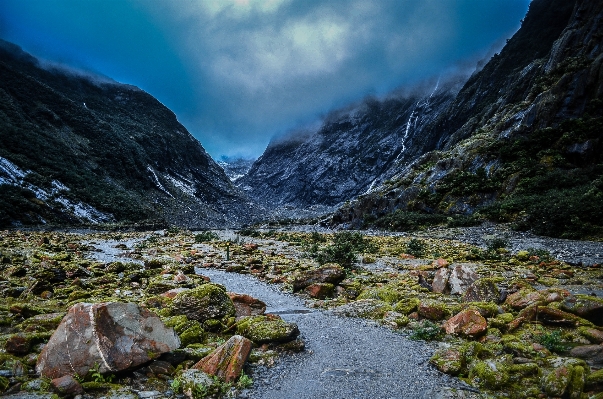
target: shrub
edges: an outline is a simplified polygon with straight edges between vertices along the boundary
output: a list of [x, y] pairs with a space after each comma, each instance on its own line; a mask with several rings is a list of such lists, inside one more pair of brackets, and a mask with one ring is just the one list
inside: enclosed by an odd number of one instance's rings
[[195, 242], [198, 243], [206, 242], [216, 240], [220, 239], [219, 238], [219, 236], [215, 233], [211, 231], [205, 231], [195, 235]]
[[416, 257], [420, 257], [424, 256], [427, 248], [426, 244], [422, 241], [418, 239], [411, 239], [408, 243], [406, 247], [406, 252], [411, 255]]
[[309, 255], [317, 260], [320, 264], [331, 263], [337, 263], [346, 268], [350, 268], [355, 261], [358, 254], [367, 252], [371, 253], [376, 251], [376, 247], [360, 233], [344, 232], [339, 232], [334, 235], [332, 244], [320, 249], [316, 243], [311, 246], [309, 251]]
[[442, 336], [442, 332], [441, 327], [429, 320], [425, 320], [411, 333], [410, 338], [414, 340], [433, 340], [437, 339]]
[[550, 333], [545, 333], [538, 337], [538, 342], [552, 352], [560, 353], [566, 350], [566, 345], [562, 344], [561, 331], [557, 330]]

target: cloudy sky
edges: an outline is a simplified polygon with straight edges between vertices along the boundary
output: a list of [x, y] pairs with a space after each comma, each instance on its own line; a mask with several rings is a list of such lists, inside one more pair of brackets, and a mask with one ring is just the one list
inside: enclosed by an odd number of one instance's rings
[[263, 152], [271, 137], [315, 120], [329, 111], [372, 95], [381, 95], [399, 87], [464, 68], [501, 47], [519, 27], [531, 0], [0, 0], [0, 37], [17, 44], [38, 57], [108, 76], [118, 81], [135, 85], [150, 93], [175, 112], [178, 118], [215, 159], [223, 155], [257, 157]]

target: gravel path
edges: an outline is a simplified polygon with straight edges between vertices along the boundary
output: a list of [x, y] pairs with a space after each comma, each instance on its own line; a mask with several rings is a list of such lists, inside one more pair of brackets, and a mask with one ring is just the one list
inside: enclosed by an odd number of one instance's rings
[[[285, 321], [297, 323], [306, 344], [306, 352], [285, 359], [272, 369], [265, 369], [256, 375], [254, 388], [243, 393], [242, 397], [253, 399], [310, 398], [339, 399], [344, 398], [359, 399], [467, 397], [468, 391], [463, 392], [464, 385], [459, 381], [437, 371], [427, 363], [434, 347], [429, 344], [410, 340], [390, 330], [365, 320], [338, 317], [326, 311], [306, 309], [300, 299], [278, 291], [277, 287], [263, 283], [249, 276], [202, 268], [201, 273], [210, 277], [213, 281], [224, 285], [231, 291], [246, 293], [267, 302], [267, 312], [279, 313]], [[449, 387], [461, 388], [460, 393], [453, 397]]]

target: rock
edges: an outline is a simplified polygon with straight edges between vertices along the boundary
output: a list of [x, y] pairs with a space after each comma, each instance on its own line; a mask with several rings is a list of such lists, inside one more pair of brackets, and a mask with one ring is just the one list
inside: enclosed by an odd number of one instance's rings
[[553, 397], [565, 397], [573, 399], [581, 399], [584, 388], [586, 379], [586, 371], [587, 367], [582, 360], [570, 358], [552, 357], [547, 359], [548, 366], [553, 369], [545, 374], [542, 380], [542, 388], [544, 392]]
[[469, 380], [476, 385], [490, 389], [497, 389], [506, 384], [509, 379], [508, 373], [504, 364], [490, 360], [478, 361], [474, 363], [469, 371]]
[[81, 384], [71, 375], [65, 375], [65, 376], [53, 379], [50, 383], [54, 391], [61, 395], [66, 396], [73, 396], [83, 394], [84, 390]]
[[435, 274], [432, 284], [432, 291], [436, 293], [449, 293], [450, 291], [448, 284], [450, 273], [449, 269], [445, 268], [440, 268]]
[[603, 345], [585, 345], [574, 347], [570, 352], [571, 356], [585, 360], [588, 365], [600, 367], [603, 366]]
[[420, 300], [417, 298], [411, 297], [413, 298], [409, 298], [403, 299], [398, 302], [394, 305], [394, 310], [397, 312], [403, 313], [403, 314], [407, 315], [417, 310], [420, 303]]
[[487, 323], [485, 318], [475, 309], [467, 309], [459, 313], [446, 321], [443, 326], [447, 334], [461, 335], [466, 337], [473, 338], [480, 336], [487, 330]]
[[455, 376], [459, 374], [462, 369], [463, 369], [465, 360], [463, 355], [461, 351], [457, 348], [450, 348], [438, 351], [431, 357], [430, 362], [432, 364], [441, 372]]
[[186, 291], [191, 290], [188, 288], [173, 288], [175, 289], [170, 289], [170, 290], [161, 294], [160, 295], [167, 298], [172, 299], [176, 297], [179, 294]]
[[228, 295], [232, 301], [234, 305], [235, 309], [235, 317], [250, 316], [260, 315], [264, 314], [266, 308], [266, 304], [262, 301], [251, 296], [246, 294], [240, 294], [229, 292], [228, 291]]
[[477, 275], [473, 269], [467, 265], [458, 265], [453, 268], [450, 277], [448, 281], [451, 289], [450, 294], [463, 294], [466, 290], [472, 283], [478, 279]]
[[565, 393], [570, 382], [572, 368], [564, 365], [555, 369], [550, 372], [544, 377], [542, 387], [545, 393], [551, 396], [557, 397], [561, 397]]
[[221, 319], [225, 317], [230, 317], [235, 315], [235, 307], [233, 302], [227, 294], [225, 288], [219, 284], [207, 283], [193, 289], [179, 293], [174, 298], [170, 307], [171, 314], [176, 315], [185, 314], [188, 319], [203, 322], [210, 319]]
[[225, 343], [220, 346], [209, 355], [202, 359], [192, 367], [195, 369], [199, 369], [208, 374], [216, 376], [227, 383], [236, 381], [241, 374], [244, 365], [251, 351], [252, 343], [249, 339], [239, 335], [234, 335]]
[[247, 338], [258, 344], [267, 343], [280, 343], [294, 340], [299, 334], [299, 329], [295, 323], [288, 323], [277, 316], [271, 315], [271, 317], [265, 316], [250, 316], [242, 318], [237, 324], [236, 330], [238, 334]]
[[585, 383], [585, 388], [591, 390], [603, 390], [603, 369], [592, 372], [588, 376]]
[[342, 316], [366, 318], [377, 320], [382, 319], [386, 313], [393, 310], [392, 306], [382, 301], [374, 299], [362, 299], [338, 307], [332, 310], [334, 314]]
[[598, 326], [603, 326], [603, 299], [598, 298], [585, 295], [568, 296], [560, 305], [560, 308], [590, 321]]
[[567, 298], [573, 297], [569, 291], [563, 289], [553, 288], [538, 291], [525, 287], [507, 297], [505, 303], [515, 309], [522, 309], [532, 305], [538, 304], [545, 305], [554, 302], [560, 302]]
[[5, 344], [5, 348], [6, 352], [20, 356], [27, 354], [30, 350], [31, 344], [31, 340], [23, 334], [14, 334], [16, 335], [11, 335], [8, 339]]
[[345, 279], [345, 270], [337, 264], [327, 264], [317, 269], [304, 271], [303, 271], [294, 277], [292, 281], [293, 290], [298, 291], [307, 287], [312, 284], [319, 283], [330, 283], [336, 285]]
[[191, 368], [182, 372], [175, 380], [173, 386], [177, 385], [184, 395], [192, 399], [200, 398], [199, 392], [205, 392], [211, 394], [219, 393], [218, 381], [214, 381], [209, 375], [200, 370]]
[[318, 299], [324, 299], [333, 296], [334, 288], [333, 284], [327, 283], [316, 283], [309, 286], [305, 288], [305, 291], [310, 297]]
[[488, 302], [499, 303], [501, 297], [501, 293], [496, 284], [492, 279], [488, 278], [483, 278], [477, 280], [470, 285], [467, 289], [462, 298], [462, 302]]
[[441, 320], [447, 318], [450, 314], [450, 313], [445, 304], [432, 300], [424, 300], [426, 301], [421, 301], [418, 307], [418, 313], [420, 317], [432, 320]]
[[603, 342], [603, 331], [600, 330], [595, 328], [587, 327], [581, 327], [577, 330], [581, 335], [587, 339], [592, 343], [597, 344], [602, 344]]
[[36, 368], [42, 377], [57, 378], [68, 374], [84, 376], [97, 365], [100, 373], [121, 371], [147, 362], [163, 353], [179, 348], [180, 342], [172, 328], [166, 328], [162, 321], [153, 313], [133, 303], [124, 303], [110, 302], [93, 304], [87, 303], [79, 303], [70, 308], [67, 314], [40, 354]]
[[153, 360], [147, 367], [147, 369], [150, 374], [155, 376], [162, 375], [170, 376], [175, 372], [175, 368], [170, 362], [163, 360]]

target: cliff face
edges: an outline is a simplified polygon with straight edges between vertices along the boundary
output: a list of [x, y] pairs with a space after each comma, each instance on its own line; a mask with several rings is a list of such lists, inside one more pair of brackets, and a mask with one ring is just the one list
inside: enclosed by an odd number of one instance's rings
[[135, 87], [117, 83], [104, 78], [86, 76], [56, 68], [42, 67], [39, 61], [12, 44], [0, 41], [0, 186], [0, 224], [5, 225], [52, 223], [76, 223], [160, 221], [189, 226], [204, 226], [234, 224], [243, 220], [243, 215], [249, 214], [248, 202], [231, 183], [222, 170], [178, 121], [173, 113], [150, 95]]
[[396, 165], [402, 164], [436, 146], [437, 138], [424, 138], [423, 131], [453, 99], [459, 87], [457, 81], [444, 84], [434, 82], [427, 88], [417, 89], [413, 92], [394, 95], [384, 100], [370, 99], [355, 107], [335, 112], [328, 116], [318, 128], [294, 132], [285, 137], [273, 140], [263, 154], [254, 164], [248, 173], [237, 182], [251, 197], [269, 208], [284, 207], [304, 208], [315, 205], [333, 206], [377, 187], [394, 174]]
[[514, 222], [517, 228], [530, 229], [540, 234], [574, 237], [599, 236], [603, 231], [603, 183], [602, 133], [603, 121], [603, 2], [592, 0], [534, 0], [520, 30], [509, 41], [501, 52], [493, 57], [481, 71], [470, 78], [452, 103], [426, 131], [433, 136], [436, 129], [441, 131], [436, 151], [428, 152], [404, 168], [387, 184], [338, 211], [332, 220], [336, 224], [360, 226], [366, 219], [383, 218], [392, 221], [392, 211], [411, 211], [446, 214], [472, 214], [476, 212], [483, 218]]

